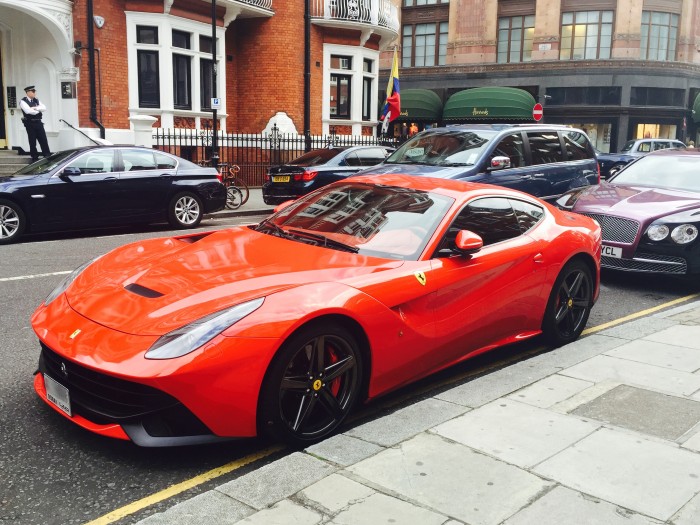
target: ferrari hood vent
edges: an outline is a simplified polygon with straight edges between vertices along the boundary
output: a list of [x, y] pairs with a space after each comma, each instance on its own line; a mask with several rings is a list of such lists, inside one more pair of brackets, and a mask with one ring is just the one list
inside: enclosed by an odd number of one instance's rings
[[140, 285], [135, 283], [131, 283], [124, 286], [125, 289], [137, 295], [147, 298], [157, 298], [163, 296], [164, 294], [157, 291]]

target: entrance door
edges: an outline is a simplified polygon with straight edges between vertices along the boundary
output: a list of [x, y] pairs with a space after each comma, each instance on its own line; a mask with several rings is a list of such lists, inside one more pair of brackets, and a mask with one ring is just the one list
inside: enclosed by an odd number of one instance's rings
[[0, 47], [0, 107], [2, 107], [2, 116], [0, 119], [0, 149], [4, 149], [7, 148], [5, 114], [5, 106], [4, 99], [5, 89], [2, 75], [3, 71], [2, 53], [2, 49]]

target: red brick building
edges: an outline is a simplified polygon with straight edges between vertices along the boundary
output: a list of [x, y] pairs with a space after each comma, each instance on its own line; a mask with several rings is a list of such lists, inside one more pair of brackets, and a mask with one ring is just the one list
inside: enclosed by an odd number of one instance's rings
[[[0, 81], [4, 113], [0, 128], [0, 148], [26, 149], [26, 139], [18, 106], [26, 85], [37, 85], [37, 97], [49, 107], [44, 119], [52, 151], [85, 143], [87, 139], [70, 125], [89, 135], [117, 143], [134, 143], [135, 131], [151, 124], [165, 128], [198, 128], [212, 127], [212, 2], [191, 0], [36, 0], [31, 3], [0, 0]], [[321, 133], [375, 134], [380, 93], [379, 78], [380, 51], [387, 48], [399, 35], [400, 0], [217, 0], [215, 15], [218, 113], [220, 129], [237, 133], [258, 133], [276, 123], [283, 131]], [[305, 32], [307, 8], [309, 19], [308, 42]]]

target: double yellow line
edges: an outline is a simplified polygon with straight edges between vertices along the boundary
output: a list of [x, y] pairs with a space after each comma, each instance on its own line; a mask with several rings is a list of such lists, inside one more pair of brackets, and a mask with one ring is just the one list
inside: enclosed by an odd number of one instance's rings
[[[171, 498], [188, 490], [236, 470], [246, 465], [269, 456], [283, 449], [283, 446], [273, 446], [249, 455], [208, 471], [124, 506], [83, 525], [109, 525], [123, 518], [136, 513], [150, 506]], [[625, 322], [649, 315], [662, 310], [700, 297], [700, 293], [696, 293], [641, 311], [637, 312], [615, 320], [584, 330], [583, 335], [589, 335]], [[450, 382], [460, 379], [461, 377], [451, 378]], [[431, 389], [436, 386], [432, 385]]]

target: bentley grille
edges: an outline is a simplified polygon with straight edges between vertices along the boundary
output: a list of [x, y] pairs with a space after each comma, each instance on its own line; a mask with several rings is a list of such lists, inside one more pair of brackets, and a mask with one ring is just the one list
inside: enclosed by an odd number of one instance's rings
[[586, 213], [585, 215], [595, 220], [600, 224], [602, 231], [602, 237], [603, 241], [609, 241], [627, 244], [633, 244], [640, 228], [640, 223], [636, 221], [603, 214], [592, 214]]

